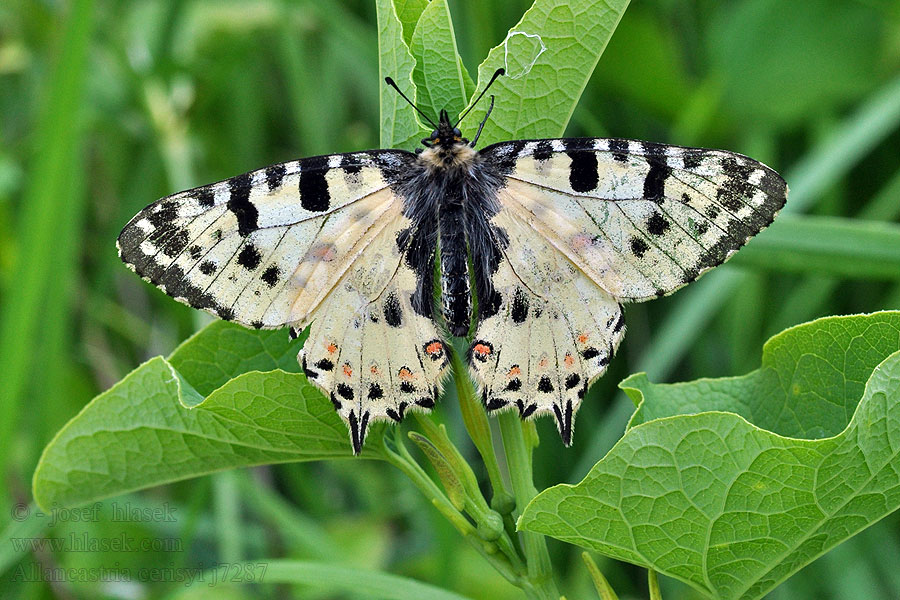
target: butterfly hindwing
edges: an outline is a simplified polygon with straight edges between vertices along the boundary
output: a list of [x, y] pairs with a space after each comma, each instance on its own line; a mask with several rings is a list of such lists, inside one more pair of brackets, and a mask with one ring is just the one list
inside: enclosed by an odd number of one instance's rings
[[590, 383], [603, 374], [624, 333], [624, 323], [621, 305], [589, 279], [544, 238], [535, 234], [527, 222], [504, 206], [492, 219], [492, 225], [506, 232], [509, 241], [502, 261], [491, 280], [502, 299], [500, 310], [480, 323], [473, 342], [471, 363], [476, 380], [480, 383], [486, 407], [490, 411], [515, 407], [525, 419], [548, 414], [554, 417], [564, 443], [571, 444], [574, 417]]
[[379, 420], [401, 421], [409, 410], [429, 410], [436, 402], [442, 376], [448, 365], [446, 350], [433, 321], [414, 311], [411, 300], [417, 285], [416, 275], [407, 263], [397, 240], [398, 233], [409, 228], [411, 221], [401, 213], [401, 206], [398, 202], [381, 218], [388, 224], [357, 258], [345, 276], [313, 313], [309, 339], [301, 353], [301, 363], [309, 379], [325, 392], [349, 427], [354, 452], [360, 452], [369, 424]]

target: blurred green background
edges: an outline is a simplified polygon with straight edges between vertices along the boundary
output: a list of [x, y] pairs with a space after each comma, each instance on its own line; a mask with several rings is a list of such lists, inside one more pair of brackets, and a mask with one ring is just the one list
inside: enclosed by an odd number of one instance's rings
[[[208, 587], [138, 580], [101, 582], [39, 576], [48, 568], [190, 568], [243, 559], [312, 558], [404, 574], [479, 598], [519, 598], [521, 593], [492, 571], [400, 474], [387, 465], [361, 461], [275, 466], [187, 481], [104, 503], [88, 522], [22, 520], [9, 506], [30, 501], [30, 477], [43, 446], [86, 402], [152, 355], [166, 354], [208, 319], [141, 282], [117, 260], [114, 241], [123, 224], [144, 205], [176, 191], [297, 157], [375, 147], [378, 135], [378, 68], [374, 3], [370, 1], [4, 0], [0, 7], [0, 434], [5, 535], [0, 545], [0, 598], [29, 598], [289, 597], [332, 598], [300, 586]], [[900, 215], [900, 2], [893, 0], [683, 0], [642, 0], [631, 4], [587, 88], [569, 126], [568, 135], [613, 136], [736, 150], [762, 160], [787, 176], [793, 212], [843, 217], [850, 223], [897, 220]], [[815, 317], [900, 307], [900, 286], [860, 263], [850, 279], [818, 264], [790, 267], [775, 256], [765, 261], [740, 260], [672, 297], [626, 309], [629, 333], [607, 375], [593, 387], [579, 415], [574, 448], [563, 449], [549, 420], [538, 423], [543, 442], [534, 457], [537, 487], [579, 480], [622, 433], [631, 407], [615, 385], [629, 373], [645, 369], [657, 382], [740, 374], [758, 366], [761, 344], [778, 330]], [[803, 570], [770, 597], [900, 599], [900, 520], [893, 515]], [[450, 1], [462, 55], [470, 73], [530, 5], [528, 0]], [[24, 549], [10, 538], [111, 539], [121, 535], [158, 542], [136, 552]], [[577, 549], [550, 540], [554, 564], [569, 599], [594, 597]], [[597, 558], [621, 598], [647, 598], [644, 570]], [[176, 519], [115, 522], [113, 508], [172, 507]], [[456, 406], [449, 401], [439, 408], [463, 448], [470, 452]], [[668, 578], [662, 582], [665, 600], [697, 598], [696, 592]]]

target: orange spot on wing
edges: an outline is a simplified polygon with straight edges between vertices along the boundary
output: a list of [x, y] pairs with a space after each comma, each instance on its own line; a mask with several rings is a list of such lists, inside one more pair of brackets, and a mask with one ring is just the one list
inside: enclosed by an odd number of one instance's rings
[[539, 366], [542, 368], [546, 368], [548, 365], [548, 360], [545, 356], [545, 358], [542, 358], [539, 362]]
[[487, 356], [491, 353], [491, 348], [484, 344], [477, 344], [473, 347], [473, 351], [479, 354]]
[[564, 358], [564, 362], [566, 366], [570, 367], [574, 364], [575, 360], [571, 354], [567, 353]]
[[329, 353], [330, 354], [334, 354], [337, 350], [338, 349], [336, 345], [332, 342], [326, 345], [326, 349]]
[[589, 337], [588, 333], [583, 333], [578, 336], [578, 342], [582, 344], [586, 343]]
[[352, 373], [353, 373], [351, 366], [347, 363], [346, 362], [343, 366], [343, 373], [348, 377], [352, 377]]
[[513, 377], [517, 376], [521, 374], [521, 370], [519, 366], [515, 365], [510, 369], [508, 373], [508, 377]]
[[398, 375], [401, 379], [408, 381], [415, 378], [415, 376], [408, 368], [404, 367], [399, 370]]
[[374, 375], [378, 375], [379, 371], [377, 366], [376, 365], [372, 365], [370, 368], [370, 372]]
[[434, 341], [427, 345], [426, 350], [426, 354], [432, 355], [439, 354], [443, 350], [443, 346], [441, 342]]

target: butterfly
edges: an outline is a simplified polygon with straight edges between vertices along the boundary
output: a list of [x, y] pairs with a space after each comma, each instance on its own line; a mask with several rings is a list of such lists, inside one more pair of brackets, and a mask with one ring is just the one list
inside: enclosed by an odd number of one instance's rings
[[[124, 228], [117, 241], [120, 258], [140, 276], [181, 302], [255, 329], [289, 328], [293, 337], [309, 325], [310, 333], [298, 358], [307, 378], [324, 392], [348, 427], [353, 453], [361, 452], [370, 423], [381, 420], [400, 422], [408, 412], [434, 408], [449, 361], [449, 335], [468, 338], [467, 360], [487, 411], [517, 410], [523, 419], [551, 414], [565, 446], [572, 443], [574, 418], [590, 384], [605, 372], [625, 332], [623, 305], [668, 295], [725, 260], [772, 221], [787, 199], [787, 184], [774, 170], [741, 154], [621, 139], [587, 138], [512, 140], [474, 149], [491, 109], [469, 142], [455, 125], [443, 109], [436, 124], [386, 79], [435, 129], [417, 152], [387, 149], [320, 156], [278, 164], [166, 197], [141, 210]], [[474, 106], [502, 71], [483, 89]]]

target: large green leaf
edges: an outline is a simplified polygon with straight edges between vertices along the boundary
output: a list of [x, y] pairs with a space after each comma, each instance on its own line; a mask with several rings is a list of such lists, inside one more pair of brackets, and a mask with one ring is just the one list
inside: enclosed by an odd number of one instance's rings
[[[46, 447], [34, 475], [33, 494], [40, 507], [76, 505], [138, 489], [228, 469], [268, 463], [352, 457], [347, 430], [328, 400], [299, 374], [280, 371], [247, 373], [231, 380], [204, 399], [165, 359], [159, 357], [149, 360], [90, 403], [64, 427]], [[374, 429], [363, 455], [374, 459], [380, 429]]]
[[[376, 9], [378, 30], [379, 64], [380, 83], [387, 77], [391, 77], [409, 98], [415, 99], [416, 91], [412, 76], [416, 61], [410, 53], [408, 44], [404, 37], [404, 27], [399, 18], [392, 0], [376, 0]], [[380, 146], [386, 148], [399, 148], [411, 150], [416, 147], [418, 140], [425, 135], [425, 129], [419, 125], [415, 111], [397, 92], [386, 85], [380, 87]], [[409, 8], [403, 12], [405, 17], [409, 19]]]
[[498, 67], [506, 68], [507, 75], [498, 79], [490, 92], [495, 95], [495, 108], [484, 129], [481, 145], [514, 138], [540, 138], [561, 136], [600, 57], [628, 4], [628, 0], [611, 0], [599, 3], [592, 0], [537, 0], [509, 32], [504, 42], [492, 49], [478, 68], [478, 90], [482, 89]]
[[169, 362], [190, 385], [202, 395], [207, 395], [238, 375], [252, 371], [269, 371], [277, 369], [292, 372], [299, 372], [297, 356], [308, 329], [299, 340], [290, 340], [286, 329], [270, 331], [257, 331], [224, 321], [214, 321], [178, 346], [169, 358]]
[[628, 432], [578, 485], [558, 485], [539, 494], [523, 513], [520, 526], [676, 577], [717, 599], [758, 598], [817, 556], [900, 507], [900, 311], [869, 315], [826, 318], [788, 330], [771, 339], [764, 348], [762, 367], [746, 376], [669, 385], [652, 385], [641, 373], [620, 384], [641, 405]]
[[422, 12], [414, 31], [410, 48], [416, 60], [416, 65], [413, 75], [417, 90], [417, 103], [420, 109], [436, 121], [440, 110], [446, 109], [451, 116], [460, 114], [468, 99], [466, 80], [468, 76], [458, 54], [454, 30], [446, 0], [432, 0]]

